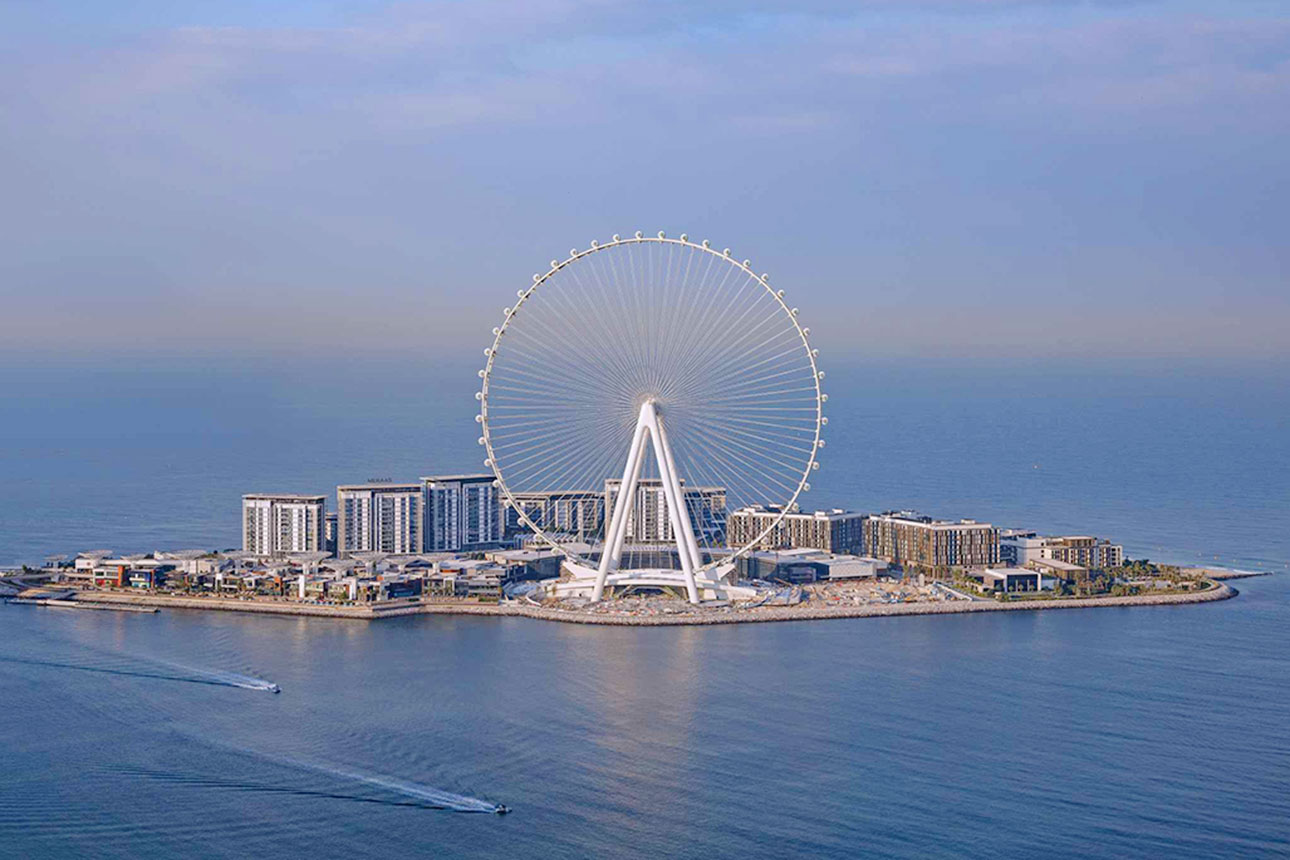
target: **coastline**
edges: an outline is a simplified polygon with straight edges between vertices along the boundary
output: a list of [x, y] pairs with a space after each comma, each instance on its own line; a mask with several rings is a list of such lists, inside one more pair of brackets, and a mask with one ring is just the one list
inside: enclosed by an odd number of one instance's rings
[[367, 620], [414, 615], [466, 615], [527, 618], [553, 622], [617, 626], [686, 626], [949, 614], [1008, 611], [1029, 611], [1193, 604], [1220, 601], [1236, 597], [1240, 592], [1222, 582], [1215, 582], [1211, 588], [1193, 593], [1002, 602], [990, 601], [955, 601], [836, 607], [822, 606], [773, 607], [741, 611], [732, 609], [664, 616], [612, 615], [517, 604], [496, 605], [486, 604], [404, 602], [386, 607], [362, 606], [338, 606], [212, 598], [191, 598], [97, 592], [77, 594], [79, 603], [119, 604], [199, 610], [244, 612], [285, 616], [322, 617]]

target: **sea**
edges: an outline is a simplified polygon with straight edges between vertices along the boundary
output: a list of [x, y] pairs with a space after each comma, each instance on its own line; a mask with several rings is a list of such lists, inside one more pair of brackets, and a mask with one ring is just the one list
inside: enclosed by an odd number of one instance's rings
[[[1273, 573], [1234, 582], [1239, 598], [1205, 605], [816, 621], [706, 628], [596, 628], [514, 619], [423, 616], [367, 622], [169, 610], [153, 614], [0, 606], [0, 857], [1107, 857], [1254, 857], [1290, 855], [1290, 373], [1284, 364], [1189, 361], [906, 361], [828, 357], [829, 444], [806, 505], [875, 511], [908, 508], [1040, 531], [1108, 536], [1135, 558]], [[0, 371], [0, 566], [101, 547], [119, 552], [238, 546], [241, 494], [259, 491], [328, 493], [344, 482], [479, 469], [473, 365], [458, 358], [397, 355], [345, 357], [340, 343], [332, 354], [6, 357]]]

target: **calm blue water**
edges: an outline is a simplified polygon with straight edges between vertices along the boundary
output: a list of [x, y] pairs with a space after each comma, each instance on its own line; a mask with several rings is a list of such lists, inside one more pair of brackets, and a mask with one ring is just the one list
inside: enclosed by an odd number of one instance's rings
[[[643, 630], [594, 629], [517, 620], [416, 618], [367, 623], [167, 611], [154, 616], [0, 606], [0, 856], [731, 856], [1258, 856], [1290, 853], [1290, 575], [1242, 581], [1239, 599], [1203, 606]], [[1285, 570], [1290, 556], [1290, 397], [1284, 368], [1086, 371], [990, 367], [831, 367], [831, 445], [817, 485], [819, 503], [868, 509], [901, 505], [1047, 530], [1078, 530], [1121, 539], [1130, 555]], [[393, 359], [336, 370], [335, 362], [280, 362], [261, 374], [254, 363], [173, 362], [0, 369], [4, 413], [0, 418], [0, 561], [36, 560], [53, 551], [236, 545], [239, 494], [256, 489], [330, 492], [339, 481], [475, 467], [470, 368], [413, 366]], [[469, 812], [496, 801], [514, 808], [509, 817]], [[259, 678], [283, 685], [281, 696], [251, 689]]]
[[[1229, 368], [1164, 366], [1051, 368], [1040, 365], [932, 364], [912, 365], [828, 361], [829, 447], [805, 505], [873, 510], [904, 507], [1051, 532], [1088, 532], [1121, 541], [1131, 557], [1288, 569], [1290, 542], [1290, 366]], [[476, 365], [397, 358], [354, 360], [263, 357], [244, 361], [196, 358], [45, 364], [0, 363], [0, 565], [39, 560], [46, 554], [103, 547], [125, 552], [163, 548], [240, 546], [240, 496], [251, 491], [299, 491], [333, 494], [339, 482], [482, 469], [475, 413]]]

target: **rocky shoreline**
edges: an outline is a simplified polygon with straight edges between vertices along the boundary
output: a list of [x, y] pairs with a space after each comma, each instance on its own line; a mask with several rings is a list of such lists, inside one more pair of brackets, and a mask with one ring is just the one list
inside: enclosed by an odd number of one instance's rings
[[655, 616], [621, 615], [518, 604], [492, 605], [487, 604], [403, 602], [384, 606], [341, 606], [217, 598], [189, 598], [86, 591], [76, 596], [81, 603], [112, 603], [185, 609], [244, 612], [289, 616], [324, 617], [363, 620], [429, 614], [521, 617], [553, 622], [623, 626], [682, 626], [948, 614], [980, 612], [1053, 610], [1172, 605], [1211, 602], [1236, 597], [1238, 590], [1217, 581], [1210, 589], [1192, 593], [998, 602], [994, 601], [942, 601], [853, 606], [818, 606], [766, 607], [749, 610], [722, 608]]

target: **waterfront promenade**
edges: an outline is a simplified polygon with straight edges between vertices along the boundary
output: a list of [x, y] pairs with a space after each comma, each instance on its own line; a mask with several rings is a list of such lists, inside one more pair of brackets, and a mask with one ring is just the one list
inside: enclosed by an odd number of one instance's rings
[[800, 605], [741, 609], [730, 606], [714, 607], [678, 605], [679, 611], [652, 615], [617, 613], [611, 606], [593, 610], [577, 608], [553, 608], [525, 603], [487, 604], [456, 601], [449, 602], [391, 601], [377, 605], [355, 606], [299, 603], [290, 601], [181, 597], [105, 592], [79, 592], [78, 601], [182, 609], [245, 612], [289, 616], [306, 616], [368, 620], [426, 614], [520, 617], [556, 622], [624, 626], [668, 626], [774, 622], [1008, 611], [1031, 611], [1142, 606], [1161, 606], [1219, 601], [1234, 597], [1240, 592], [1222, 582], [1213, 582], [1208, 589], [1192, 592], [1127, 596], [1021, 600], [1002, 602], [990, 600], [956, 601], [924, 601], [857, 606]]

